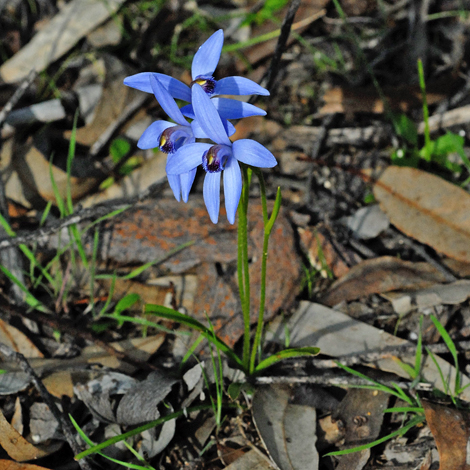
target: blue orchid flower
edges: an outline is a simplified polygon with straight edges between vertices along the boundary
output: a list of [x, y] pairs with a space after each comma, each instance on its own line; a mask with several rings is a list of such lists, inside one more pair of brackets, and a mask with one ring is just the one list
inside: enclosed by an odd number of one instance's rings
[[[149, 80], [154, 94], [164, 110], [175, 123], [162, 120], [157, 121], [151, 124], [144, 132], [138, 141], [137, 146], [142, 149], [159, 148], [163, 153], [172, 154], [176, 152], [184, 145], [194, 143], [196, 137], [207, 137], [195, 121], [190, 124], [183, 116], [175, 101], [157, 78], [151, 76]], [[180, 201], [181, 194], [184, 202], [188, 201], [189, 193], [195, 178], [196, 171], [195, 169], [179, 175], [173, 175], [167, 174], [168, 180], [176, 199]]]
[[[213, 97], [219, 95], [250, 95], [254, 94], [267, 96], [270, 92], [253, 81], [244, 77], [234, 76], [215, 81], [213, 74], [219, 61], [224, 39], [223, 30], [218, 30], [202, 44], [193, 59], [191, 71], [192, 79], [191, 86], [196, 83], [200, 85], [209, 96]], [[153, 92], [149, 78], [153, 76], [158, 79], [163, 86], [173, 98], [183, 100], [191, 103], [191, 87], [172, 77], [161, 73], [143, 72], [124, 78], [124, 85], [149, 93]], [[266, 114], [263, 110], [253, 105], [236, 100], [225, 98], [214, 99], [214, 105], [223, 119], [238, 119], [246, 117]], [[191, 118], [194, 114], [191, 104], [182, 108], [182, 113]]]
[[224, 174], [224, 186], [225, 204], [228, 222], [234, 223], [242, 188], [242, 177], [239, 162], [249, 165], [262, 168], [272, 168], [278, 163], [272, 153], [256, 141], [249, 139], [242, 139], [232, 143], [229, 138], [215, 106], [205, 91], [198, 83], [193, 83], [192, 88], [192, 101], [196, 120], [204, 132], [216, 145], [204, 143], [188, 143], [173, 154], [169, 155], [167, 162], [166, 169], [168, 175], [180, 175], [193, 171], [201, 164], [206, 172], [203, 189], [203, 197], [212, 222], [217, 224], [220, 206], [220, 180], [222, 170]]

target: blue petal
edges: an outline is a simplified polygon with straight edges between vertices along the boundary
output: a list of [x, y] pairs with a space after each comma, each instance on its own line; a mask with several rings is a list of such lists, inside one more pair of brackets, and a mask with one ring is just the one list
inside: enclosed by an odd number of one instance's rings
[[252, 166], [262, 168], [270, 168], [275, 166], [277, 162], [273, 154], [262, 145], [254, 140], [248, 139], [242, 139], [233, 143], [232, 151], [235, 158], [239, 161]]
[[180, 175], [181, 185], [182, 197], [184, 202], [187, 203], [188, 201], [189, 193], [190, 191], [196, 175], [197, 170], [196, 168], [187, 173], [184, 173]]
[[197, 84], [192, 84], [192, 102], [195, 115], [198, 122], [208, 137], [218, 144], [231, 145], [231, 142], [228, 137], [220, 117], [211, 100], [204, 91], [201, 86]]
[[203, 195], [204, 199], [211, 221], [215, 224], [217, 223], [218, 219], [220, 204], [220, 171], [215, 173], [206, 173], [205, 180], [204, 178]]
[[[248, 103], [232, 99], [224, 98], [211, 98], [211, 101], [214, 105], [222, 119], [239, 119], [252, 116], [265, 116], [266, 112], [262, 109]], [[191, 103], [182, 107], [180, 110], [183, 115], [191, 119], [195, 119], [194, 109]]]
[[169, 117], [179, 124], [183, 126], [189, 126], [189, 124], [181, 113], [180, 109], [173, 98], [170, 94], [159, 81], [155, 76], [151, 76], [150, 79], [151, 86], [155, 97]]
[[195, 138], [207, 139], [208, 138], [207, 136], [199, 124], [197, 120], [193, 120], [191, 123], [191, 127], [193, 134]]
[[152, 90], [149, 79], [152, 74], [151, 72], [142, 72], [144, 73], [139, 73], [125, 78], [123, 83], [128, 86], [148, 93], [153, 93]]
[[239, 119], [252, 116], [265, 116], [266, 112], [260, 108], [248, 103], [232, 99], [224, 98], [214, 98], [210, 100], [214, 105], [218, 112], [221, 118], [226, 119]]
[[235, 158], [229, 158], [226, 163], [223, 174], [224, 180], [224, 185], [225, 205], [227, 214], [227, 218], [230, 224], [234, 224], [235, 220], [235, 216], [238, 206], [242, 189], [242, 180], [241, 171], [238, 162]]
[[168, 181], [171, 188], [177, 201], [180, 202], [181, 196], [181, 187], [180, 176], [178, 175], [171, 175], [167, 174]]
[[[193, 133], [194, 137], [197, 138], [207, 139], [208, 137], [205, 133], [204, 131], [197, 121], [198, 120], [194, 120], [191, 122], [191, 126]], [[221, 119], [225, 130], [228, 135], [229, 136], [233, 135], [236, 131], [236, 128], [230, 122], [225, 119]]]
[[223, 30], [221, 29], [212, 35], [200, 46], [193, 59], [191, 71], [193, 81], [200, 75], [212, 75], [216, 68], [219, 61], [224, 39]]
[[267, 96], [270, 95], [269, 91], [259, 85], [255, 82], [251, 80], [244, 77], [234, 76], [232, 77], [228, 77], [218, 80], [215, 87], [214, 94], [236, 95], [250, 95], [254, 94]]
[[163, 131], [168, 128], [176, 125], [167, 121], [160, 120], [152, 123], [144, 132], [140, 138], [137, 144], [138, 148], [143, 149], [147, 149], [159, 147], [160, 144], [159, 139]]
[[191, 101], [191, 93], [190, 89], [187, 85], [176, 79], [170, 76], [164, 74], [158, 73], [154, 73], [155, 76], [170, 94], [174, 98], [183, 100], [189, 102]]
[[155, 76], [174, 99], [181, 99], [188, 102], [191, 102], [191, 93], [189, 87], [178, 80], [165, 74], [147, 72], [143, 72], [124, 78], [124, 84], [130, 87], [149, 93], [153, 93], [153, 91], [150, 82], [150, 77]]
[[179, 109], [183, 115], [191, 119], [195, 119], [195, 116], [192, 104], [188, 104]]
[[228, 135], [228, 136], [232, 136], [236, 131], [236, 129], [234, 125], [225, 119], [222, 120], [225, 129]]
[[202, 164], [202, 154], [213, 146], [211, 144], [199, 143], [183, 145], [178, 151], [168, 157], [166, 168], [167, 174], [176, 174], [178, 175], [189, 172], [194, 169], [199, 165]]

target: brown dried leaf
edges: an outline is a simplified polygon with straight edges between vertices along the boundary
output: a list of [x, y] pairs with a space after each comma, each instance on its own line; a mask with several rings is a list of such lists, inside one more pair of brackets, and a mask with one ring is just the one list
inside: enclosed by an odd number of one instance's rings
[[386, 256], [364, 261], [350, 269], [348, 273], [334, 283], [326, 294], [321, 298], [321, 302], [329, 306], [333, 306], [345, 300], [352, 300], [375, 293], [381, 293], [401, 289], [421, 289], [437, 283], [447, 282], [445, 278], [436, 268], [427, 263], [405, 261], [392, 257]]
[[[14, 194], [13, 196], [20, 204], [25, 196], [29, 202], [40, 204], [41, 198], [56, 203], [56, 199], [50, 176], [50, 168], [52, 168], [52, 173], [59, 192], [62, 197], [65, 197], [67, 190], [68, 180], [66, 171], [54, 165], [51, 166], [48, 160], [49, 156], [43, 154], [33, 143], [31, 139], [25, 143], [15, 146], [11, 157], [11, 167], [15, 174], [22, 191], [18, 195]], [[70, 185], [71, 195], [73, 199], [77, 199], [88, 193], [90, 189], [96, 185], [98, 180], [94, 177], [84, 177], [70, 176]], [[17, 188], [15, 192], [19, 192]]]
[[40, 357], [44, 357], [40, 350], [31, 342], [28, 337], [16, 328], [8, 324], [0, 319], [0, 342], [6, 345], [15, 351], [23, 354], [26, 358]]
[[379, 202], [382, 209], [389, 217], [391, 221], [399, 230], [423, 243], [431, 246], [436, 250], [452, 258], [466, 262], [470, 260], [470, 195], [462, 189], [436, 176], [414, 168], [390, 166], [383, 173], [374, 186], [374, 195]]
[[267, 459], [260, 451], [250, 450], [244, 454], [232, 463], [225, 468], [225, 470], [271, 470], [276, 468], [270, 464]]
[[0, 460], [0, 470], [49, 470], [49, 469], [32, 464], [24, 464], [15, 462], [8, 460]]
[[9, 424], [0, 410], [0, 445], [8, 454], [11, 458], [19, 462], [31, 460], [47, 456], [50, 453], [30, 443]]
[[[112, 123], [121, 115], [125, 107], [137, 97], [141, 92], [123, 85], [123, 79], [131, 73], [130, 69], [118, 59], [110, 55], [103, 54], [102, 61], [97, 61], [96, 69], [98, 72], [104, 67], [105, 77], [101, 97], [93, 112], [93, 117], [91, 121], [76, 131], [76, 142], [85, 145], [90, 146], [95, 143], [108, 127]], [[69, 139], [71, 135], [72, 131], [65, 131], [64, 136]]]
[[439, 470], [470, 470], [467, 452], [470, 435], [470, 413], [464, 410], [458, 410], [445, 406], [423, 401], [423, 405], [427, 422], [435, 439], [440, 458], [440, 465]]

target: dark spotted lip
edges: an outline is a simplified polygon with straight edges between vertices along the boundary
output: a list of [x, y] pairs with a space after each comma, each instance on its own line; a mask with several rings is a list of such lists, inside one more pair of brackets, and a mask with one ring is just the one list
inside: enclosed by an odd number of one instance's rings
[[206, 76], [202, 75], [197, 77], [191, 82], [191, 86], [195, 83], [199, 84], [208, 95], [212, 95], [214, 92], [216, 84], [216, 80], [211, 76]]

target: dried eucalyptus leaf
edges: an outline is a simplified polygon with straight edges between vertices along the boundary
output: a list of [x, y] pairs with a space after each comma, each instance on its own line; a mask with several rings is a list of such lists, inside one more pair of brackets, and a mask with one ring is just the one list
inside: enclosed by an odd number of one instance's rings
[[317, 451], [315, 447], [316, 437], [316, 415], [314, 407], [294, 405], [289, 404], [291, 389], [287, 386], [275, 385], [260, 387], [256, 390], [253, 400], [253, 417], [261, 438], [272, 459], [281, 470], [317, 470], [319, 460]]
[[157, 419], [160, 415], [158, 406], [165, 398], [171, 390], [173, 385], [178, 380], [165, 375], [161, 372], [152, 372], [145, 380], [137, 384], [128, 391], [119, 404], [116, 414], [117, 422], [124, 425], [134, 425]]
[[99, 420], [103, 422], [110, 423], [116, 422], [116, 417], [113, 408], [113, 404], [111, 398], [112, 395], [116, 395], [123, 394], [130, 390], [137, 383], [135, 379], [123, 374], [114, 372], [105, 372], [98, 377], [84, 384], [80, 384], [75, 385], [74, 390], [78, 398], [84, 402], [94, 416]]
[[0, 374], [0, 395], [10, 395], [15, 394], [27, 388], [31, 381], [29, 374], [22, 372], [7, 372], [3, 374]]
[[154, 429], [147, 431], [142, 432], [142, 442], [140, 450], [139, 449], [140, 454], [144, 456], [144, 458], [151, 458], [160, 453], [166, 448], [173, 438], [175, 434], [176, 424], [176, 419], [171, 419], [173, 420], [166, 421], [162, 426], [157, 440], [156, 438], [155, 440]]
[[37, 444], [53, 439], [62, 439], [63, 437], [62, 433], [59, 428], [59, 424], [48, 406], [44, 403], [35, 403], [31, 406], [30, 413], [30, 427], [31, 437], [34, 443]]

